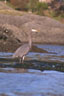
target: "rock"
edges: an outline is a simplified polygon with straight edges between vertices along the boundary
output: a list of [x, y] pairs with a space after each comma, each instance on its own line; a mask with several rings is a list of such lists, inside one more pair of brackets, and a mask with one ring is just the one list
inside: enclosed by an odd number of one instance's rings
[[[31, 35], [32, 39], [33, 44], [34, 43], [38, 43], [51, 44], [64, 44], [64, 24], [62, 24], [59, 22], [48, 17], [40, 16], [32, 14], [26, 14], [22, 16], [16, 16], [6, 15], [0, 14], [0, 44], [1, 48], [0, 46], [0, 51], [10, 51], [8, 52], [12, 51], [12, 52], [16, 50], [23, 42], [28, 42], [29, 40], [28, 36]], [[33, 32], [35, 33], [31, 32], [31, 30], [32, 28], [38, 30], [38, 32]]]
[[31, 52], [43, 53], [47, 53], [49, 52], [41, 48], [36, 47], [38, 46], [33, 45], [31, 49]]

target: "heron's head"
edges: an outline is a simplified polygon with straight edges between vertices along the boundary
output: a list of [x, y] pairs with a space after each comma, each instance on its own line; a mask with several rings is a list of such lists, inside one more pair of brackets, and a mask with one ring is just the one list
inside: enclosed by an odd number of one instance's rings
[[37, 32], [41, 32], [40, 31], [36, 29], [32, 29], [31, 31], [35, 33]]

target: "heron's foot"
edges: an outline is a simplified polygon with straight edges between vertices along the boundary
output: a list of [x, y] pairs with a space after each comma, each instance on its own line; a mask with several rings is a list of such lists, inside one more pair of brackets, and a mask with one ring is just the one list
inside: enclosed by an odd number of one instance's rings
[[20, 65], [22, 63], [22, 59], [20, 57], [19, 61]]
[[19, 63], [22, 64], [24, 63], [25, 56], [23, 56], [23, 57], [19, 59]]
[[22, 59], [22, 65], [24, 62], [25, 56], [23, 56]]
[[23, 64], [24, 63], [23, 59], [21, 63]]

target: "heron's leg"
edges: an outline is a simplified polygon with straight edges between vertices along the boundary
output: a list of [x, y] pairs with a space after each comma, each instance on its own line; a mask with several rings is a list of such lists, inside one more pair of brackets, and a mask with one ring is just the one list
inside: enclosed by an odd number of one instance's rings
[[25, 57], [24, 55], [22, 58], [22, 64], [23, 64]]
[[19, 62], [21, 65], [22, 60], [23, 59], [19, 58]]

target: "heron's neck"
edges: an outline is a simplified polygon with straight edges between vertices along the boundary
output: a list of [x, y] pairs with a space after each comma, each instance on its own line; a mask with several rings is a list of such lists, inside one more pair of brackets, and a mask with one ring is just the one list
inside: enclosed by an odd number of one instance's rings
[[31, 49], [32, 43], [32, 37], [30, 33], [29, 36], [29, 45]]

